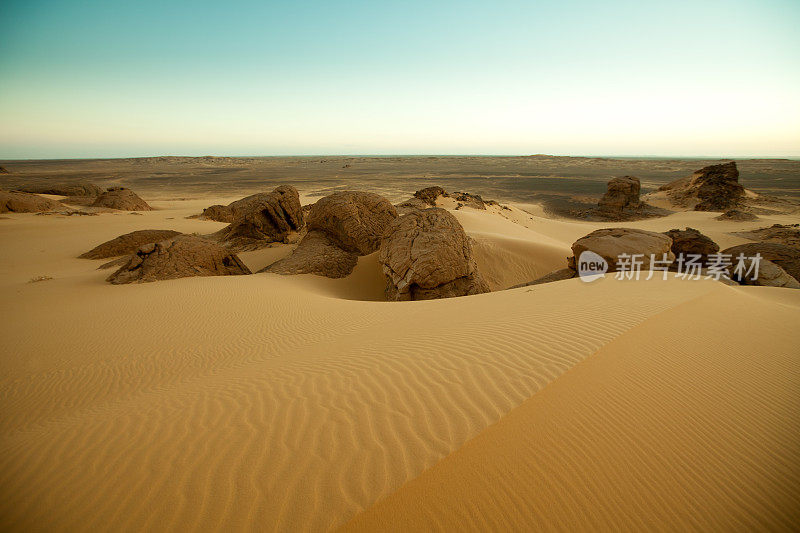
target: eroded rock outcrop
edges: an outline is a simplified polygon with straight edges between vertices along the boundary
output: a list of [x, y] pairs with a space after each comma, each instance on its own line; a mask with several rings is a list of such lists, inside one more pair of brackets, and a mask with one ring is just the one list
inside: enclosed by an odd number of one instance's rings
[[171, 239], [155, 243], [146, 244], [138, 249], [121, 268], [108, 277], [107, 281], [113, 284], [140, 283], [194, 276], [250, 275], [248, 267], [234, 254], [217, 244], [192, 235], [180, 235]]
[[304, 237], [291, 255], [272, 264], [260, 271], [288, 275], [305, 274], [309, 273], [332, 278], [340, 278], [349, 275], [356, 266], [358, 259], [357, 254], [343, 250], [332, 241], [323, 231], [310, 231]]
[[56, 195], [70, 197], [96, 197], [104, 192], [102, 188], [92, 183], [84, 181], [79, 181], [72, 183], [43, 184], [37, 185], [27, 185], [19, 187], [18, 190], [31, 193]]
[[322, 231], [340, 248], [358, 255], [367, 255], [377, 250], [383, 234], [391, 222], [397, 218], [396, 209], [388, 200], [376, 194], [359, 191], [345, 191], [335, 193], [319, 200], [312, 206], [308, 216], [307, 225], [309, 231], [316, 230]]
[[[738, 274], [732, 268], [730, 277], [742, 285], [763, 286], [800, 289], [800, 282], [789, 274], [777, 264], [767, 259], [762, 258], [758, 261], [757, 270], [754, 264], [755, 260], [753, 257], [747, 257], [742, 261], [741, 270]], [[757, 271], [757, 275], [747, 273], [754, 273]], [[734, 268], [738, 263], [734, 262]]]
[[[229, 223], [246, 214], [253, 211], [262, 204], [270, 202], [275, 191], [258, 193], [237, 200], [227, 205], [213, 205], [203, 210], [201, 217], [207, 219], [216, 221]], [[289, 189], [294, 189], [293, 187], [285, 186]]]
[[700, 262], [705, 263], [709, 255], [719, 252], [719, 246], [711, 239], [696, 229], [687, 227], [683, 230], [673, 229], [663, 233], [672, 239], [671, 251], [677, 257], [682, 254], [686, 257], [690, 255], [697, 255], [701, 256]]
[[149, 211], [153, 209], [142, 199], [131, 190], [124, 187], [111, 187], [97, 196], [97, 197], [91, 205], [91, 207], [100, 207], [128, 211]]
[[755, 241], [781, 244], [800, 249], [800, 224], [776, 224], [766, 227], [744, 232], [737, 232], [733, 234]]
[[730, 254], [732, 261], [735, 265], [739, 256], [750, 257], [754, 257], [757, 253], [763, 258], [774, 263], [779, 266], [795, 279], [800, 281], [800, 251], [796, 248], [782, 244], [776, 243], [764, 243], [751, 243], [734, 246], [726, 249], [721, 252], [724, 254]]
[[721, 215], [715, 218], [716, 220], [727, 221], [753, 221], [758, 219], [759, 217], [755, 214], [737, 209], [732, 209], [725, 212]]
[[615, 177], [609, 181], [607, 187], [607, 191], [598, 203], [598, 213], [610, 217], [621, 217], [625, 209], [632, 209], [640, 207], [640, 193], [641, 187], [639, 178], [631, 176]]
[[725, 211], [736, 208], [745, 196], [744, 187], [738, 182], [739, 174], [735, 161], [723, 164], [707, 166], [697, 171], [690, 176], [676, 180], [659, 188], [659, 191], [665, 191], [669, 199], [676, 204], [685, 207], [692, 207], [698, 211]]
[[13, 192], [0, 190], [0, 213], [10, 212], [17, 213], [45, 212], [59, 209], [64, 207], [59, 202], [34, 194], [22, 192]]
[[290, 233], [297, 232], [303, 227], [304, 219], [302, 207], [300, 203], [298, 190], [290, 186], [280, 186], [269, 193], [254, 195], [248, 202], [248, 207], [242, 210], [235, 220], [227, 227], [216, 233], [215, 237], [228, 246], [237, 250], [248, 250], [257, 249], [274, 242], [281, 242], [287, 239]]
[[573, 255], [567, 263], [570, 268], [576, 269], [576, 261], [584, 251], [591, 251], [599, 255], [608, 263], [610, 272], [616, 271], [618, 267], [618, 258], [623, 254], [643, 254], [636, 260], [641, 262], [641, 270], [649, 270], [652, 254], [657, 261], [661, 261], [666, 257], [666, 261], [673, 261], [675, 257], [671, 249], [673, 241], [670, 237], [661, 233], [629, 228], [603, 228], [595, 231], [577, 240], [572, 246]]
[[413, 197], [419, 199], [429, 206], [435, 207], [437, 198], [441, 196], [447, 196], [446, 191], [442, 187], [436, 186], [431, 186], [419, 190], [414, 193]]
[[172, 230], [138, 230], [117, 237], [101, 244], [89, 251], [79, 256], [79, 258], [90, 259], [102, 259], [132, 254], [136, 252], [142, 245], [163, 241], [182, 234]]
[[456, 218], [444, 209], [432, 208], [409, 213], [392, 222], [381, 242], [378, 259], [382, 265], [387, 281], [386, 294], [388, 299], [394, 301], [435, 299], [484, 293], [489, 291], [488, 285], [478, 271], [470, 241]]

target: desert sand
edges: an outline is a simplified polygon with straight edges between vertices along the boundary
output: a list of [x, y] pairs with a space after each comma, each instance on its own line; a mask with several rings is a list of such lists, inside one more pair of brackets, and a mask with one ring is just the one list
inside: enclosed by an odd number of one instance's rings
[[[493, 292], [448, 300], [383, 302], [384, 280], [375, 254], [360, 257], [354, 273], [343, 279], [262, 273], [246, 276], [198, 277], [120, 286], [103, 282], [110, 272], [96, 268], [105, 261], [76, 258], [106, 240], [142, 228], [208, 234], [226, 224], [189, 218], [211, 204], [228, 204], [251, 190], [216, 196], [189, 194], [178, 200], [170, 189], [136, 189], [154, 210], [137, 214], [105, 212], [97, 216], [6, 214], [0, 222], [0, 290], [3, 296], [0, 360], [0, 529], [7, 531], [251, 530], [256, 531], [398, 530], [788, 530], [800, 527], [800, 291], [683, 280], [618, 281], [611, 276], [590, 284], [576, 279], [503, 291], [562, 267], [574, 240], [607, 224], [547, 218], [540, 204], [513, 203], [510, 210], [450, 209], [475, 243], [477, 263]], [[725, 247], [749, 241], [731, 234], [777, 223], [797, 223], [797, 216], [776, 215], [749, 222], [718, 221], [712, 212], [681, 212], [664, 217], [613, 225], [659, 231], [691, 226]], [[290, 253], [293, 244], [238, 254], [253, 272]], [[316, 200], [321, 185], [300, 187], [304, 204]]]

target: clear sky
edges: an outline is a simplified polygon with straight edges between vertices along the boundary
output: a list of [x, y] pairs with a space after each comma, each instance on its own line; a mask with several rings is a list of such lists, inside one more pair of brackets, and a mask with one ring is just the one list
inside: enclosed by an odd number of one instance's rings
[[0, 158], [98, 157], [152, 155], [421, 154], [516, 154], [740, 156], [800, 156], [800, 0], [556, 1], [302, 1], [0, 0]]

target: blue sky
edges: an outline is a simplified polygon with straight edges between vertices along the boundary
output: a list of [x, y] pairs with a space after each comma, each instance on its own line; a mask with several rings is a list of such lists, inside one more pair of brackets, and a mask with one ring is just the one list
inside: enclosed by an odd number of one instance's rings
[[800, 0], [749, 0], [674, 2], [634, 1], [490, 2], [204, 2], [3, 0], [0, 11], [0, 158], [97, 157], [167, 154], [206, 155], [360, 154], [499, 154], [800, 156]]

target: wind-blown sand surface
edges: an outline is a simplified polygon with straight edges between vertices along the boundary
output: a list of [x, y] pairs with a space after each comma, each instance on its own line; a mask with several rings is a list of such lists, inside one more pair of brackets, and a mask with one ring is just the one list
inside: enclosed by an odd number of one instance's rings
[[[265, 274], [237, 277], [191, 278], [137, 285], [111, 286], [102, 281], [111, 271], [95, 269], [103, 262], [75, 259], [79, 254], [122, 233], [145, 228], [211, 233], [225, 224], [186, 218], [208, 205], [236, 199], [159, 201], [143, 196], [157, 211], [81, 217], [10, 215], [0, 222], [0, 288], [4, 297], [0, 367], [0, 530], [231, 530], [430, 529], [788, 529], [797, 527], [800, 486], [800, 291], [755, 287], [732, 287], [711, 281], [567, 281], [449, 300], [395, 303], [379, 302], [384, 282], [374, 255], [362, 257], [353, 275], [344, 279]], [[479, 265], [493, 289], [505, 288], [562, 267], [572, 241], [602, 224], [544, 219], [530, 206], [507, 215], [466, 209], [453, 212], [475, 241]], [[715, 222], [716, 213], [689, 213], [617, 225], [662, 231], [687, 225], [700, 229], [724, 247], [747, 241], [728, 234], [793, 219], [769, 216], [752, 223]], [[240, 254], [255, 270], [290, 252], [290, 246]], [[53, 280], [28, 283], [39, 275]]]

